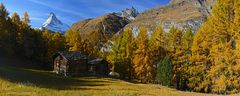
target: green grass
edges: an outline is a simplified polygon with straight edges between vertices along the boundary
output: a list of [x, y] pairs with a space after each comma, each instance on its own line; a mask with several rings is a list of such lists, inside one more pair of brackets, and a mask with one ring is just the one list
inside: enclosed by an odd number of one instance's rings
[[44, 71], [28, 69], [5, 66], [3, 65], [10, 62], [1, 62], [0, 58], [0, 96], [56, 96], [213, 96], [210, 94], [203, 94], [199, 93], [189, 92], [180, 91], [162, 86], [155, 84], [136, 84], [116, 79], [107, 78], [89, 77], [68, 78], [64, 78], [57, 75], [53, 73], [48, 71]]

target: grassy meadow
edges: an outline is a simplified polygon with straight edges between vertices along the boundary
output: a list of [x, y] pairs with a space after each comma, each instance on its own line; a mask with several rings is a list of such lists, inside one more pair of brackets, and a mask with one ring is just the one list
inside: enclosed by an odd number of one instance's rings
[[128, 82], [121, 80], [109, 78], [91, 77], [86, 77], [68, 78], [62, 77], [55, 74], [49, 71], [45, 71], [35, 70], [28, 68], [24, 68], [19, 66], [17, 67], [13, 67], [10, 65], [20, 65], [27, 62], [22, 62], [18, 60], [10, 59], [3, 59], [3, 57], [0, 57], [0, 95], [3, 96], [214, 96], [216, 95], [180, 91], [155, 84], [139, 84]]

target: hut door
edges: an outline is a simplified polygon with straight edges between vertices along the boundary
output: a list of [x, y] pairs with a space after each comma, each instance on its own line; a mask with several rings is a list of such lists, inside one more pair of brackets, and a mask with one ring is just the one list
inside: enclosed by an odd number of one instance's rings
[[96, 66], [92, 65], [91, 65], [89, 67], [88, 73], [89, 71], [90, 75], [96, 75]]
[[55, 64], [56, 69], [55, 70], [58, 75], [60, 68], [59, 64], [60, 66], [59, 61], [60, 60], [56, 60], [56, 66]]

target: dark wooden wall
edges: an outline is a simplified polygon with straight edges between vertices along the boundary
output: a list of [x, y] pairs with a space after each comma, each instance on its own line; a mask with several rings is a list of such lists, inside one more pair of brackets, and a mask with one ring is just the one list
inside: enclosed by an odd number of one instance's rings
[[63, 55], [57, 55], [59, 56], [55, 56], [55, 58], [53, 60], [54, 66], [54, 70], [52, 70], [58, 74], [65, 76], [85, 76], [89, 75], [94, 76], [107, 76], [108, 72], [109, 74], [108, 63], [105, 61], [98, 62], [95, 64], [88, 64], [88, 59], [74, 60], [69, 60], [62, 56]]
[[85, 76], [83, 75], [87, 74], [87, 66], [88, 68], [87, 64], [87, 60], [83, 59], [84, 60], [71, 60], [69, 63], [69, 74], [71, 74], [73, 76]]
[[54, 63], [54, 72], [56, 72], [58, 74], [67, 75], [68, 66], [67, 66], [68, 64], [68, 60], [63, 57], [60, 55], [56, 57], [55, 56]]

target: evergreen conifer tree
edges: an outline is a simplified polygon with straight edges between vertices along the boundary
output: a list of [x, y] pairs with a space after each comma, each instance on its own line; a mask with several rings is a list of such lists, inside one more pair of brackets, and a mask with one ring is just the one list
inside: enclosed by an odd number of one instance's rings
[[173, 68], [172, 70], [173, 66], [172, 68], [171, 57], [168, 55], [167, 55], [162, 59], [163, 60], [159, 62], [157, 66], [157, 71], [156, 80], [162, 84], [162, 85], [166, 86], [170, 86], [172, 85], [173, 73]]

